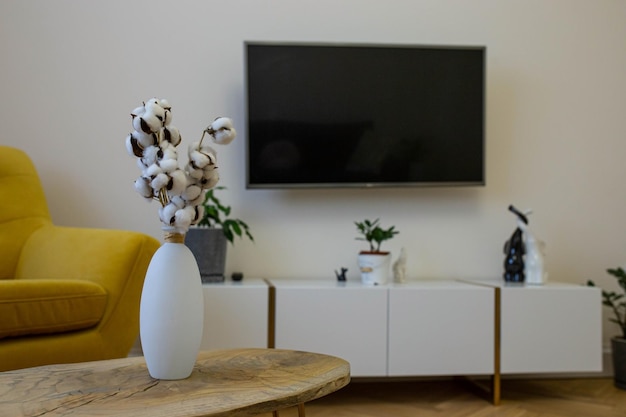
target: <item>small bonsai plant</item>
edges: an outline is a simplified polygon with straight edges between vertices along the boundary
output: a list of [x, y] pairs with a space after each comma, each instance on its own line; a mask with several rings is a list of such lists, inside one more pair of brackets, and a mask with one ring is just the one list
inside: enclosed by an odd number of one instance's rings
[[367, 220], [360, 222], [355, 222], [358, 232], [363, 236], [355, 238], [358, 240], [367, 241], [369, 245], [369, 251], [363, 251], [361, 252], [378, 253], [385, 253], [380, 250], [381, 243], [392, 238], [400, 232], [395, 230], [395, 225], [387, 229], [383, 229], [379, 224], [379, 218], [373, 221]]
[[228, 217], [231, 212], [231, 206], [225, 206], [215, 194], [215, 190], [222, 190], [227, 187], [219, 186], [212, 189], [207, 190], [204, 200], [202, 204], [204, 208], [204, 213], [201, 219], [197, 224], [198, 226], [213, 227], [220, 226], [225, 236], [230, 243], [234, 244], [235, 236], [242, 238], [246, 235], [252, 242], [254, 239], [247, 223], [239, 219], [233, 219]]
[[[618, 324], [622, 332], [621, 338], [626, 339], [626, 272], [623, 268], [619, 267], [614, 269], [607, 269], [607, 273], [615, 277], [622, 290], [622, 293], [618, 293], [614, 291], [610, 291], [602, 290], [603, 305], [609, 307], [615, 316], [609, 320]], [[588, 280], [587, 285], [590, 286], [595, 286], [595, 284], [592, 280]]]

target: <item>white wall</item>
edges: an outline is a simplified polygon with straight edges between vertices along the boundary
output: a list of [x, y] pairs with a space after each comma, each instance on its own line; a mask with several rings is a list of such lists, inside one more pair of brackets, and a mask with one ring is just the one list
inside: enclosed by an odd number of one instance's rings
[[[219, 152], [222, 183], [230, 188], [222, 197], [234, 205], [236, 214], [251, 223], [257, 244], [240, 242], [229, 252], [228, 271], [242, 271], [248, 276], [334, 279], [334, 270], [347, 265], [349, 279], [357, 279], [356, 254], [363, 245], [355, 240], [354, 220], [380, 217], [384, 225], [395, 224], [402, 233], [386, 247], [397, 253], [404, 246], [409, 254], [408, 271], [412, 278], [500, 277], [503, 262], [502, 245], [514, 228], [514, 217], [506, 209], [509, 203], [534, 210], [530, 224], [547, 245], [550, 278], [579, 284], [591, 277], [606, 288], [614, 285], [603, 269], [626, 264], [626, 190], [623, 159], [626, 154], [626, 1], [620, 0], [343, 0], [127, 1], [3, 0], [0, 4], [0, 142], [22, 148], [32, 156], [41, 175], [56, 224], [131, 229], [161, 237], [156, 205], [147, 205], [131, 188], [138, 171], [123, 145], [130, 128], [129, 110], [153, 95], [169, 99], [185, 143], [199, 139], [202, 129], [218, 114], [234, 117], [240, 136], [235, 143]], [[246, 191], [244, 181], [244, 145], [243, 40], [268, 40], [487, 45], [488, 50], [487, 107], [487, 185], [483, 188], [284, 191]], [[12, 196], [1, 196], [4, 205]]]

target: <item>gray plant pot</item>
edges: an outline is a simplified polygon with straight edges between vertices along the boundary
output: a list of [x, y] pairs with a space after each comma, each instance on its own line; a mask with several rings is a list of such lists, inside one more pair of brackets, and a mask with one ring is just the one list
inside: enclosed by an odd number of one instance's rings
[[202, 283], [223, 282], [225, 278], [225, 267], [227, 248], [228, 242], [221, 229], [204, 227], [190, 228], [186, 235], [185, 242], [194, 255], [200, 270]]
[[614, 382], [616, 387], [622, 389], [626, 390], [626, 338], [620, 337], [613, 337], [611, 340], [612, 348], [612, 352], [614, 375]]

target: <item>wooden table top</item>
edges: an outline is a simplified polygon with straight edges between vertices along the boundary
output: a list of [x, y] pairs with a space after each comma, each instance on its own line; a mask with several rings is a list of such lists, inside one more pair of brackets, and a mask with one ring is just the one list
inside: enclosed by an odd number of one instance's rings
[[234, 349], [201, 352], [190, 378], [175, 381], [157, 380], [150, 377], [143, 358], [139, 357], [64, 365], [53, 365], [6, 372], [0, 372], [0, 413], [3, 417], [16, 416], [148, 416], [152, 417], [199, 416], [246, 416], [279, 410], [319, 398], [340, 389], [350, 382], [349, 364], [344, 360], [331, 356], [306, 352], [274, 349]]

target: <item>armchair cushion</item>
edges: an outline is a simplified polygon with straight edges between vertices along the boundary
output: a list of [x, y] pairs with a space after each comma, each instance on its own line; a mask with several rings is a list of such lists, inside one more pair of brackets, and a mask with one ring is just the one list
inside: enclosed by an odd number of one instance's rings
[[0, 322], [0, 338], [40, 334], [50, 334], [83, 329], [95, 326], [101, 319], [105, 311], [107, 300], [107, 293], [101, 286], [90, 281], [74, 280], [41, 280], [24, 279], [20, 280], [0, 280], [0, 317], [4, 317]]

